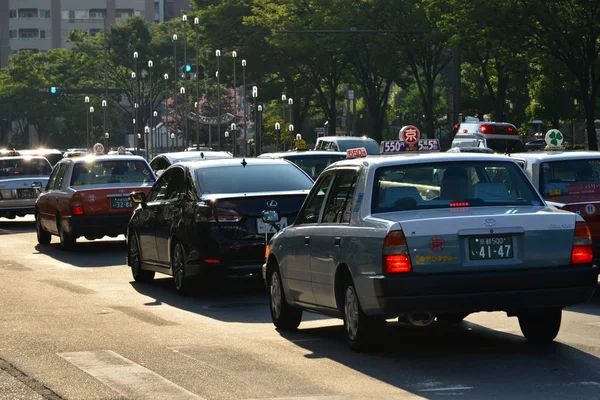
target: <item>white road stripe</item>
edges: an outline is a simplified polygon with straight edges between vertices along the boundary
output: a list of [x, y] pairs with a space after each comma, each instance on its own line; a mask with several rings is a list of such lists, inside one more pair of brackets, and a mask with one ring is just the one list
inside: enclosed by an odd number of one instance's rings
[[475, 387], [459, 386], [453, 386], [455, 387], [436, 388], [426, 389], [422, 389], [418, 391], [421, 392], [426, 392], [445, 391], [451, 391], [470, 390], [474, 388]]
[[122, 395], [134, 399], [163, 399], [202, 400], [202, 398], [192, 393], [144, 367], [129, 360], [110, 350], [101, 350], [99, 351], [91, 351], [58, 353], [58, 355]]

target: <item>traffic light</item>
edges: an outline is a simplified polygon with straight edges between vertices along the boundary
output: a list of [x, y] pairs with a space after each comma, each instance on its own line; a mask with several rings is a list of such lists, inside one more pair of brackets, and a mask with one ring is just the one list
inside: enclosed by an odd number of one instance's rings
[[50, 93], [52, 94], [56, 94], [58, 91], [57, 87], [51, 87], [50, 89]]
[[185, 71], [186, 73], [190, 73], [192, 70], [192, 66], [188, 64], [186, 64], [185, 67]]

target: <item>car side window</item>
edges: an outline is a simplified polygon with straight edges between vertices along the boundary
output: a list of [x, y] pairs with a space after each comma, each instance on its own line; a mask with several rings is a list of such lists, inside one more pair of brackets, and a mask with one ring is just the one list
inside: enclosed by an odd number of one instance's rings
[[45, 191], [48, 191], [53, 190], [60, 168], [63, 164], [60, 164], [55, 167], [52, 172], [50, 176], [46, 186]]
[[357, 171], [351, 170], [341, 170], [338, 174], [332, 187], [331, 194], [328, 198], [324, 213], [322, 223], [349, 223], [352, 209], [352, 201], [358, 176]]
[[69, 164], [65, 163], [61, 165], [60, 164], [60, 169], [58, 171], [55, 183], [52, 189], [55, 190], [60, 190], [62, 186], [62, 184], [68, 165]]
[[327, 175], [320, 177], [315, 184], [304, 207], [300, 212], [296, 220], [295, 225], [306, 224], [314, 224], [318, 222], [321, 210], [328, 193], [333, 176], [333, 174], [327, 174]]
[[183, 192], [184, 176], [182, 168], [174, 168], [165, 172], [159, 179], [153, 187], [150, 192], [147, 199], [148, 202], [155, 201], [159, 201], [179, 198]]

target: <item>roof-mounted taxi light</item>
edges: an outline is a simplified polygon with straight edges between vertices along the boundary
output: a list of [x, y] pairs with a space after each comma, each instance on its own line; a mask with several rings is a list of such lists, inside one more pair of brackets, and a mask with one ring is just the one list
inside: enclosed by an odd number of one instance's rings
[[582, 221], [578, 221], [575, 225], [572, 253], [571, 262], [573, 264], [591, 264], [593, 261], [593, 253], [591, 233], [586, 223]]
[[94, 143], [93, 150], [95, 155], [103, 155], [104, 153], [104, 146], [100, 143], [96, 143], [95, 145]]
[[562, 133], [557, 129], [550, 129], [546, 134], [544, 139], [546, 144], [545, 151], [563, 151], [564, 149], [563, 145], [564, 137]]
[[8, 156], [14, 157], [15, 156], [20, 156], [20, 153], [17, 151], [15, 150], [13, 150], [8, 152]]
[[410, 142], [403, 140], [382, 141], [380, 145], [380, 151], [382, 155], [388, 155], [406, 153], [420, 153], [439, 152], [441, 148], [440, 143], [438, 139], [420, 139]]
[[402, 231], [391, 231], [386, 236], [384, 240], [383, 255], [383, 272], [388, 274], [405, 273], [412, 272], [412, 266], [405, 237]]
[[362, 148], [358, 148], [348, 149], [346, 153], [346, 158], [348, 159], [352, 159], [360, 157], [363, 158], [363, 157], [367, 157], [367, 151], [365, 147], [360, 147]]

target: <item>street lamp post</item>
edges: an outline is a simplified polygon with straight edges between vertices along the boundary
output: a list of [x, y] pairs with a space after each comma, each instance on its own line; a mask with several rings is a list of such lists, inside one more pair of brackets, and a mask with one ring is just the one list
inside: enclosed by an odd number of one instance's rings
[[[237, 98], [236, 75], [236, 63], [237, 53], [236, 51], [232, 51], [233, 65], [233, 87], [234, 91], [233, 96], [233, 109], [234, 121], [238, 120], [237, 119]], [[233, 156], [236, 157], [237, 138], [234, 132], [233, 139]]]
[[[156, 128], [154, 125], [152, 128], [151, 126], [152, 147], [152, 151], [153, 155], [158, 153], [155, 150], [155, 148], [158, 143], [156, 132]], [[156, 121], [158, 117], [158, 113], [155, 109], [155, 111], [153, 111], [153, 121]]]
[[[287, 99], [285, 94], [282, 94], [281, 98], [282, 102], [282, 118], [283, 120], [282, 125], [285, 126], [286, 117], [285, 106]], [[286, 142], [284, 139], [283, 141], [283, 150], [285, 151], [286, 146]]]
[[93, 115], [94, 111], [94, 107], [92, 105], [89, 109], [91, 120], [90, 126], [91, 130], [91, 136], [93, 137], [94, 128]]
[[294, 126], [293, 124], [289, 124], [289, 129], [288, 127], [290, 138], [290, 150], [293, 150], [293, 144], [294, 136], [293, 134], [294, 130]]
[[172, 140], [171, 151], [174, 151], [175, 143], [175, 133], [172, 132], [170, 135], [170, 137]]
[[[138, 71], [137, 64], [137, 60], [139, 56], [138, 52], [134, 51], [133, 55], [134, 61], [134, 72], [132, 72], [132, 78], [134, 82], [133, 86], [134, 100], [134, 106], [135, 110], [134, 117], [137, 121], [138, 118], [137, 111], [137, 106], [139, 99], [139, 83], [137, 79]], [[137, 125], [135, 125], [135, 130], [134, 134], [138, 134]], [[139, 150], [138, 153], [139, 155]]]
[[280, 136], [281, 126], [279, 122], [277, 122], [275, 123], [276, 141], [277, 151], [279, 151], [280, 143]]
[[175, 92], [173, 98], [173, 108], [174, 116], [177, 116], [177, 110], [176, 106], [177, 102], [177, 84], [178, 78], [176, 48], [176, 43], [178, 39], [178, 37], [175, 33], [172, 37], [173, 41], [174, 57], [174, 76]]
[[[134, 132], [134, 139], [136, 139], [136, 143], [138, 144], [134, 147], [136, 147], [136, 153], [139, 154], [139, 140], [137, 140], [136, 138], [137, 136]], [[132, 120], [134, 127], [138, 126], [137, 125], [137, 121], [136, 118], [133, 118]], [[135, 131], [135, 127], [134, 129]]]
[[217, 83], [217, 124], [218, 144], [219, 150], [222, 150], [221, 146], [220, 127], [221, 118], [220, 117], [220, 82], [219, 71], [220, 67], [219, 65], [219, 61], [221, 54], [220, 50], [217, 49], [215, 53], [217, 60], [217, 69], [216, 73]]
[[[262, 115], [263, 107], [260, 103], [257, 108], [258, 113], [257, 120], [257, 135], [261, 137], [261, 139], [263, 134], [262, 129]], [[259, 154], [262, 150], [262, 140], [261, 142], [258, 150]]]
[[[149, 92], [148, 96], [150, 104], [149, 119], [149, 124], [151, 131], [153, 126], [154, 103], [152, 96], [152, 75], [153, 61], [149, 59], [148, 63], [149, 73]], [[154, 150], [155, 145], [153, 140], [154, 140], [153, 136], [150, 136], [150, 141], [152, 142], [150, 147]], [[148, 151], [149, 147], [148, 136], [146, 138], [146, 145], [147, 155], [149, 154]]]
[[[106, 128], [107, 120], [107, 102], [106, 100], [102, 100], [101, 104], [103, 109], [103, 129], [106, 133], [107, 131], [107, 126]], [[107, 150], [108, 152], [108, 147]]]
[[139, 133], [137, 133], [137, 155], [140, 155], [140, 143], [142, 135]]
[[235, 155], [236, 151], [235, 150], [237, 139], [237, 127], [235, 123], [232, 123], [231, 126], [230, 132], [231, 132], [233, 148], [232, 152], [235, 157]]
[[[138, 114], [139, 104], [136, 102], [134, 105], [135, 115], [133, 122], [134, 120], [134, 126], [135, 134], [141, 136], [139, 133], [138, 128]], [[139, 156], [139, 141], [138, 143], [137, 153]]]
[[224, 133], [225, 141], [225, 151], [228, 151], [229, 135], [229, 131], [226, 130]]
[[109, 136], [110, 136], [108, 132], [105, 132], [104, 136], [105, 140], [105, 148], [108, 154], [109, 148]]
[[253, 86], [252, 89], [252, 94], [255, 110], [254, 114], [255, 130], [255, 156], [256, 156], [260, 155], [259, 150], [260, 152], [261, 145], [260, 140], [261, 140], [258, 129], [258, 90], [257, 86]]
[[[289, 118], [290, 126], [293, 127], [293, 100], [292, 98], [288, 98], [289, 112]], [[291, 135], [290, 140], [290, 149], [292, 149], [293, 145], [293, 138]]]
[[244, 58], [241, 63], [242, 64], [243, 76], [243, 100], [244, 104], [243, 109], [243, 115], [244, 135], [244, 157], [248, 156], [247, 155], [247, 109], [246, 88], [245, 73], [246, 61]]
[[149, 152], [148, 147], [149, 139], [149, 135], [151, 131], [150, 127], [146, 125], [144, 129], [145, 137], [145, 143], [146, 155], [146, 159], [149, 160]]
[[[169, 116], [168, 95], [168, 90], [167, 88], [167, 95], [165, 99], [165, 112], [166, 114], [165, 119], [165, 123], [164, 123], [166, 131], [166, 141], [167, 147], [168, 149], [169, 128]], [[169, 76], [166, 72], [163, 76], [165, 82], [168, 82], [169, 77]], [[161, 152], [162, 150], [162, 135], [160, 135], [160, 142]], [[168, 83], [166, 85], [167, 87], [168, 88]]]
[[90, 149], [89, 136], [89, 104], [90, 100], [89, 96], [85, 96], [84, 100], [86, 113], [86, 147], [88, 151]]
[[195, 42], [196, 68], [196, 75], [195, 79], [197, 106], [195, 106], [196, 120], [196, 140], [195, 138], [197, 148], [199, 148], [200, 137], [199, 122], [200, 108], [199, 85], [199, 45], [198, 36], [199, 18], [194, 18]]
[[184, 149], [186, 147], [187, 129], [187, 113], [186, 92], [185, 87], [181, 86], [179, 91], [181, 95], [183, 95], [184, 100], [183, 101], [184, 105], [183, 120], [182, 125], [183, 123], [183, 145]]

